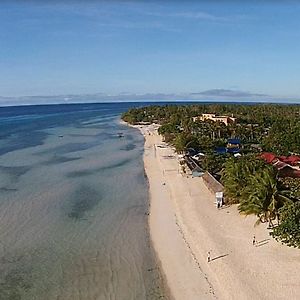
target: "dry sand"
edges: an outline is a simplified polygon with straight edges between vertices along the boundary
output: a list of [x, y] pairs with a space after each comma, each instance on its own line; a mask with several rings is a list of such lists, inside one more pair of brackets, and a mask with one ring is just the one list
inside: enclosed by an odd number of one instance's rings
[[[149, 181], [151, 207], [149, 220], [150, 226], [150, 232], [154, 247], [166, 278], [167, 283], [173, 297], [180, 300], [203, 299], [300, 299], [300, 251], [282, 245], [276, 242], [270, 237], [265, 225], [253, 226], [257, 218], [251, 216], [246, 218], [239, 215], [235, 206], [218, 210], [215, 205], [214, 198], [200, 178], [183, 177], [179, 172], [175, 152], [169, 147], [161, 148], [161, 138], [156, 132], [153, 126], [141, 126], [140, 129], [145, 137], [145, 147], [144, 158], [145, 168]], [[254, 233], [258, 242], [256, 246], [251, 245]], [[211, 263], [207, 262], [207, 251], [211, 251]]]

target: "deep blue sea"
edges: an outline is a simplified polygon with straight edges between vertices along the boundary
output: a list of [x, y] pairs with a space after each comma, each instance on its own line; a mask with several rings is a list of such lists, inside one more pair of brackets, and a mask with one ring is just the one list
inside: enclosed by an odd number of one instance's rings
[[[120, 114], [133, 106], [146, 105], [139, 103], [117, 103], [113, 104], [86, 104], [7, 107], [0, 108], [0, 300], [34, 299], [43, 300], [50, 299], [71, 300], [108, 299], [125, 300], [160, 299], [164, 294], [162, 280], [150, 242], [147, 223], [148, 199], [147, 180], [144, 175], [143, 162], [143, 136], [136, 130], [120, 123]], [[121, 132], [125, 136], [121, 138], [117, 135]]]

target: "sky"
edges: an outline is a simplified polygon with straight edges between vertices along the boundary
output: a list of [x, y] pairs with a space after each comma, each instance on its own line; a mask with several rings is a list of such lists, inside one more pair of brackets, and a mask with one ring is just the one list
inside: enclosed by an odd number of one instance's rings
[[45, 102], [55, 99], [82, 99], [87, 101], [91, 98], [103, 100], [190, 99], [260, 99], [268, 101], [283, 99], [290, 101], [300, 101], [300, 2], [294, 1], [138, 1], [33, 1], [3, 0], [0, 4], [0, 104], [13, 102], [21, 99], [34, 102], [43, 97]]

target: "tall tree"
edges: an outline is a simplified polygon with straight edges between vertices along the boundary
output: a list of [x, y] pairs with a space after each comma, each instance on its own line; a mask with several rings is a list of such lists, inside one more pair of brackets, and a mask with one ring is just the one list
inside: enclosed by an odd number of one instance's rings
[[272, 221], [278, 218], [278, 211], [285, 203], [289, 203], [293, 202], [287, 197], [286, 191], [280, 190], [277, 179], [276, 171], [270, 166], [266, 167], [260, 172], [250, 176], [249, 184], [243, 190], [241, 200], [238, 209], [240, 213], [247, 215], [251, 214], [255, 214], [258, 218], [257, 224], [262, 223], [269, 222], [270, 227], [274, 225]]

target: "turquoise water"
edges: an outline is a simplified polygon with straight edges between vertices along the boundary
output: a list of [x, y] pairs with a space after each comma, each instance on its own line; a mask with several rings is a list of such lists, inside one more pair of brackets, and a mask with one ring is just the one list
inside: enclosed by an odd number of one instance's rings
[[[147, 184], [143, 168], [143, 137], [135, 130], [119, 123], [120, 113], [128, 108], [130, 104], [84, 104], [82, 105], [62, 105], [0, 108], [0, 299], [88, 299], [161, 299], [164, 295], [162, 281], [149, 239], [147, 220], [148, 203]], [[119, 131], [125, 135], [121, 139], [118, 135]]]

